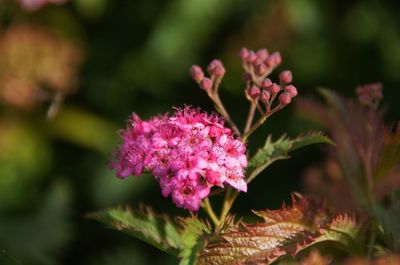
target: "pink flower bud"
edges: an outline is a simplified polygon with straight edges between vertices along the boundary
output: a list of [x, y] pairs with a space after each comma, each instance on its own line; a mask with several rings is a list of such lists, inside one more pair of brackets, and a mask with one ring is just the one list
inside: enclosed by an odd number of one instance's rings
[[255, 51], [250, 51], [248, 56], [247, 57], [247, 62], [251, 64], [257, 59], [257, 57], [255, 53], [253, 52]]
[[249, 55], [249, 50], [247, 48], [243, 47], [240, 51], [240, 56], [243, 61], [245, 61]]
[[224, 76], [226, 71], [224, 67], [223, 66], [223, 65], [219, 66], [216, 66], [213, 70], [213, 74], [218, 77], [220, 77]]
[[204, 73], [201, 68], [202, 67], [196, 66], [198, 65], [193, 65], [190, 69], [190, 74], [193, 79], [198, 83], [204, 78]]
[[262, 64], [264, 62], [260, 59], [258, 58], [253, 62], [253, 66], [255, 67]]
[[278, 86], [276, 83], [273, 83], [271, 87], [269, 89], [272, 94], [277, 94], [280, 90], [279, 84]]
[[269, 102], [267, 101], [269, 100], [271, 95], [270, 92], [266, 91], [268, 90], [263, 89], [261, 92], [260, 98], [263, 103]]
[[200, 83], [199, 85], [201, 86], [199, 87], [206, 91], [210, 90], [212, 87], [213, 83], [211, 79], [207, 78], [203, 78]]
[[288, 70], [284, 70], [286, 71], [282, 71], [279, 76], [279, 79], [281, 83], [286, 84], [291, 83], [293, 80], [292, 72]]
[[289, 85], [285, 87], [285, 92], [290, 94], [291, 97], [293, 97], [297, 96], [297, 91], [296, 87], [292, 85]]
[[225, 70], [223, 65], [221, 61], [217, 59], [213, 59], [215, 60], [212, 60], [210, 64], [207, 66], [207, 70], [210, 75], [216, 74], [214, 73], [215, 69], [219, 67], [224, 69]]
[[280, 105], [284, 106], [289, 104], [291, 101], [291, 95], [289, 93], [283, 92], [285, 93], [280, 94], [279, 99]]
[[279, 52], [275, 52], [273, 53], [266, 59], [266, 63], [268, 67], [275, 67], [281, 63], [281, 56]]
[[246, 72], [243, 74], [243, 79], [246, 83], [247, 82], [252, 80], [252, 75], [250, 73]]
[[260, 89], [256, 86], [253, 85], [252, 87], [248, 88], [248, 93], [251, 98], [256, 99], [260, 94]]
[[269, 78], [266, 78], [262, 81], [261, 86], [264, 88], [270, 88], [268, 87], [272, 86], [273, 83], [272, 82]]
[[262, 49], [258, 50], [256, 54], [258, 58], [259, 58], [263, 61], [265, 61], [267, 59], [268, 55], [268, 50], [264, 48], [265, 49]]
[[266, 65], [262, 63], [263, 64], [258, 65], [255, 70], [255, 71], [258, 76], [262, 76], [267, 73], [268, 69]]

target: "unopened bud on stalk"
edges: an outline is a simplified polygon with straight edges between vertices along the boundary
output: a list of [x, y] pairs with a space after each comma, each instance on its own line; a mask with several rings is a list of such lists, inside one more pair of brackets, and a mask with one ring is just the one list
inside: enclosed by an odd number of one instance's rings
[[255, 71], [258, 76], [262, 76], [267, 73], [268, 70], [266, 65], [263, 63], [259, 64], [261, 65], [257, 65], [257, 68], [256, 66]]
[[271, 93], [264, 89], [261, 91], [260, 98], [263, 103], [267, 103], [269, 100], [271, 95], [269, 94]]
[[203, 78], [200, 83], [199, 85], [201, 86], [199, 87], [206, 91], [209, 91], [212, 87], [212, 83], [213, 83], [211, 79], [207, 78]]
[[249, 89], [248, 87], [248, 93], [251, 98], [256, 99], [260, 94], [260, 89], [258, 87], [253, 85], [253, 87], [252, 85]]
[[218, 77], [222, 77], [224, 76], [226, 71], [224, 67], [221, 65], [222, 66], [217, 66], [212, 70], [214, 71], [212, 71], [214, 75]]
[[190, 74], [193, 79], [198, 83], [204, 78], [204, 73], [202, 69], [197, 65], [193, 65], [190, 69]]
[[263, 61], [265, 61], [267, 58], [269, 54], [268, 55], [268, 50], [264, 48], [265, 49], [262, 49], [258, 50], [256, 54], [258, 58], [262, 60]]
[[258, 58], [253, 62], [253, 66], [255, 67], [262, 64], [264, 62], [260, 59]]
[[284, 106], [289, 104], [290, 102], [291, 104], [291, 98], [292, 98], [290, 94], [286, 92], [285, 92], [281, 94], [280, 93], [279, 99], [280, 105]]
[[221, 61], [217, 59], [215, 59], [207, 66], [207, 70], [210, 75], [216, 75], [215, 71], [219, 68], [218, 72], [220, 73], [222, 70], [225, 74], [225, 69]]
[[271, 93], [273, 94], [277, 94], [281, 89], [280, 89], [279, 85], [278, 85], [275, 83], [274, 82], [270, 88], [269, 88]]
[[292, 72], [288, 70], [284, 70], [286, 71], [282, 71], [279, 76], [279, 79], [282, 84], [287, 84], [292, 82], [293, 80]]
[[249, 55], [249, 50], [246, 48], [242, 48], [240, 51], [240, 56], [243, 62], [244, 61], [245, 61]]
[[262, 82], [261, 84], [262, 88], [266, 88], [265, 89], [270, 87], [270, 85], [271, 87], [273, 83], [272, 82], [269, 78], [265, 78]]
[[253, 52], [255, 51], [250, 51], [248, 56], [247, 57], [247, 62], [251, 64], [257, 59], [257, 57], [255, 53]]
[[297, 96], [297, 89], [296, 87], [292, 85], [289, 85], [285, 87], [285, 92], [290, 94], [291, 97], [293, 97]]
[[279, 52], [275, 52], [273, 53], [266, 59], [266, 63], [268, 67], [275, 67], [280, 64], [282, 60], [281, 57], [280, 53]]

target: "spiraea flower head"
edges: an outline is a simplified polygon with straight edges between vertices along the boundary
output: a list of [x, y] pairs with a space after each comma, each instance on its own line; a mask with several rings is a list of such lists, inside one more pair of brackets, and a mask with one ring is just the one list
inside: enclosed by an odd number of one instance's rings
[[231, 129], [225, 127], [222, 119], [215, 115], [210, 115], [190, 107], [176, 110], [175, 114], [154, 117], [147, 121], [142, 121], [135, 113], [129, 121], [127, 129], [121, 133], [122, 143], [114, 152], [110, 165], [116, 170], [118, 178], [125, 178], [131, 175], [139, 176], [145, 171], [150, 172], [160, 184], [163, 196], [171, 196], [173, 201], [178, 207], [182, 207], [192, 211], [198, 211], [202, 200], [208, 196], [212, 187], [229, 185], [240, 191], [247, 192], [247, 186], [244, 176], [244, 169], [247, 165], [246, 148], [244, 144], [235, 137]]

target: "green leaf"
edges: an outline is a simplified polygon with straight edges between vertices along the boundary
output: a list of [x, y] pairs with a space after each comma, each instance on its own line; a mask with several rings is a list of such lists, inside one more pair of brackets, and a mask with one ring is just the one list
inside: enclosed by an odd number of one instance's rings
[[334, 144], [332, 140], [321, 132], [312, 132], [293, 139], [283, 136], [274, 142], [272, 141], [271, 136], [268, 137], [264, 146], [258, 150], [254, 156], [250, 159], [247, 167], [248, 177], [247, 182], [250, 182], [259, 174], [275, 161], [289, 158], [288, 153], [306, 146], [319, 143], [323, 143]]
[[298, 199], [293, 198], [293, 204], [289, 207], [284, 206], [280, 209], [276, 210], [267, 210], [254, 212], [264, 221], [252, 224], [246, 223], [241, 223], [241, 226], [219, 236], [212, 242], [208, 244], [200, 254], [197, 265], [205, 265], [209, 264], [218, 265], [231, 265], [240, 264], [244, 265], [257, 264], [270, 264], [279, 258], [288, 255], [295, 255], [300, 251], [312, 245], [323, 242], [333, 242], [334, 247], [338, 245], [344, 248], [354, 248], [359, 245], [357, 239], [358, 227], [354, 219], [347, 216], [338, 216], [332, 219], [327, 211], [318, 204], [313, 201], [303, 197], [296, 198]]
[[315, 244], [325, 242], [333, 242], [337, 246], [354, 255], [360, 255], [362, 252], [362, 247], [358, 240], [359, 226], [356, 222], [354, 218], [347, 215], [337, 215], [327, 226], [320, 229], [320, 234], [318, 237], [314, 238], [312, 242], [303, 247], [308, 247]]
[[181, 235], [181, 246], [180, 244], [181, 251], [179, 255], [181, 259], [180, 265], [192, 265], [196, 264], [198, 252], [204, 248], [204, 241], [205, 243], [204, 237], [206, 233], [210, 233], [210, 227], [204, 223], [196, 217], [192, 216], [193, 217], [187, 218], [182, 220], [182, 224], [183, 228]]
[[144, 241], [170, 254], [177, 256], [179, 252], [178, 250], [181, 243], [180, 233], [175, 223], [170, 220], [166, 215], [157, 215], [149, 208], [144, 208], [140, 211], [136, 212], [128, 208], [118, 208], [107, 210], [97, 213], [90, 214], [87, 216], [91, 219], [97, 220], [106, 224], [113, 228], [124, 232], [134, 237]]
[[292, 144], [289, 151], [293, 151], [310, 145], [323, 143], [328, 144], [335, 145], [335, 143], [327, 136], [318, 130], [317, 132], [311, 132], [302, 136], [300, 136], [292, 140]]

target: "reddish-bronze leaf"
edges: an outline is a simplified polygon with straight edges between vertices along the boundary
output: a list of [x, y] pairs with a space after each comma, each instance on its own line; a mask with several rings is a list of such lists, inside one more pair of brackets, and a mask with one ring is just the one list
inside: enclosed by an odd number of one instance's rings
[[301, 250], [316, 243], [324, 241], [334, 241], [348, 245], [347, 241], [354, 238], [358, 230], [354, 219], [347, 216], [339, 216], [335, 218], [331, 218], [328, 212], [319, 204], [307, 198], [298, 196], [293, 198], [292, 206], [284, 206], [280, 209], [276, 210], [266, 210], [254, 212], [264, 221], [252, 224], [241, 223], [240, 226], [220, 235], [217, 239], [210, 242], [200, 254], [198, 260], [198, 265], [214, 264], [215, 265], [235, 265], [268, 264], [285, 255], [295, 255]]

